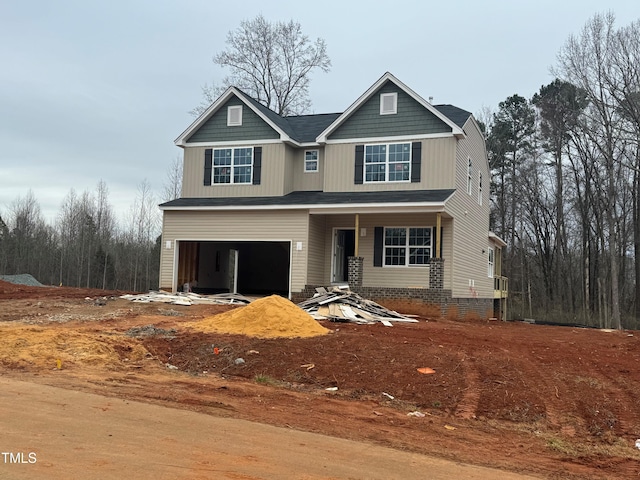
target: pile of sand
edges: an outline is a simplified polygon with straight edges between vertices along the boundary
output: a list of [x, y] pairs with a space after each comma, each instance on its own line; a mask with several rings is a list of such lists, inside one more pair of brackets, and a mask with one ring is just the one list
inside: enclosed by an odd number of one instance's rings
[[261, 338], [289, 338], [312, 337], [326, 334], [331, 331], [323, 327], [306, 312], [290, 301], [277, 295], [273, 295], [255, 301], [248, 305], [192, 323], [186, 325], [192, 328], [204, 332], [212, 332], [238, 334]]
[[122, 338], [102, 336], [96, 338], [92, 335], [71, 331], [37, 327], [15, 326], [0, 326], [0, 363], [7, 365], [37, 366], [49, 369], [56, 368], [59, 359], [63, 368], [73, 365], [116, 367], [122, 365], [122, 358], [126, 357], [130, 362], [142, 360], [147, 353], [145, 348], [135, 343]]

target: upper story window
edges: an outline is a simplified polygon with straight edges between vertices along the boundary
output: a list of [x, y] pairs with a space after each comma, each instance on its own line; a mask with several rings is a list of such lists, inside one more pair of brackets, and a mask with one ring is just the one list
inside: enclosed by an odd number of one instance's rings
[[400, 144], [386, 144], [366, 145], [364, 153], [365, 183], [374, 182], [406, 182], [410, 181], [411, 156], [411, 143], [402, 143]]
[[432, 248], [432, 227], [386, 227], [384, 233], [384, 266], [411, 266], [428, 265], [431, 256]]
[[252, 146], [247, 148], [219, 149], [213, 150], [213, 184], [249, 184], [252, 182], [253, 150]]
[[238, 105], [236, 106], [229, 106], [227, 110], [227, 126], [242, 126], [242, 105]]
[[467, 191], [470, 196], [472, 193], [472, 162], [471, 158], [468, 158], [467, 180]]
[[319, 154], [318, 150], [306, 150], [305, 153], [305, 157], [304, 172], [318, 172], [319, 167], [318, 162], [318, 158]]
[[380, 115], [384, 115], [395, 114], [397, 113], [397, 93], [396, 92], [392, 93], [382, 93], [380, 96]]
[[482, 172], [479, 172], [478, 181], [478, 204], [481, 205], [482, 205]]

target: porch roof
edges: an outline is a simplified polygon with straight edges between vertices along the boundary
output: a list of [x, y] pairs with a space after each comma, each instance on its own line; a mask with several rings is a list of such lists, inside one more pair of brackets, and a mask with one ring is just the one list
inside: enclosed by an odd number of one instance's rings
[[308, 209], [317, 211], [310, 213], [329, 213], [333, 209], [341, 211], [360, 207], [368, 209], [377, 208], [405, 207], [410, 209], [419, 208], [431, 208], [435, 211], [442, 210], [447, 199], [454, 193], [455, 189], [439, 189], [435, 190], [348, 192], [296, 191], [283, 196], [255, 197], [181, 198], [164, 203], [159, 206], [163, 210], [235, 210], [258, 209]]

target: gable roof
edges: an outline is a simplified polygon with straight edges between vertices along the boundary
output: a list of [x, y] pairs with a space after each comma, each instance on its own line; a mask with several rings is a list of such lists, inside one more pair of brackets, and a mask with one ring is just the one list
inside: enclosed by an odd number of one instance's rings
[[186, 146], [189, 138], [202, 126], [234, 95], [280, 135], [280, 140], [298, 145], [307, 144], [325, 143], [328, 135], [334, 131], [343, 123], [383, 85], [388, 81], [392, 82], [452, 129], [453, 135], [460, 137], [465, 136], [462, 128], [472, 114], [452, 105], [432, 105], [395, 77], [391, 73], [387, 72], [362, 95], [346, 110], [341, 113], [318, 114], [283, 117], [245, 93], [237, 87], [230, 87], [178, 137], [174, 143], [178, 146]]
[[331, 124], [323, 132], [319, 134], [316, 140], [319, 143], [325, 143], [329, 135], [334, 131], [367, 101], [373, 96], [378, 89], [388, 81], [393, 83], [451, 128], [454, 135], [460, 137], [465, 136], [461, 127], [455, 123], [427, 101], [399, 80], [389, 72], [387, 72], [377, 81]]

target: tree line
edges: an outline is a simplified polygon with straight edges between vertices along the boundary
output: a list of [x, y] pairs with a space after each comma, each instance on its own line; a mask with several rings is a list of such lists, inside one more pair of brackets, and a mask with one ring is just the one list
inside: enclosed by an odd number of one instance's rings
[[[146, 180], [138, 185], [136, 198], [124, 220], [118, 221], [109, 200], [108, 188], [104, 181], [99, 182], [94, 192], [85, 191], [80, 195], [72, 188], [63, 200], [55, 221], [51, 224], [44, 220], [39, 203], [31, 191], [13, 201], [4, 216], [0, 215], [0, 273], [5, 275], [29, 273], [43, 284], [114, 290], [145, 291], [158, 288], [160, 252], [160, 213], [156, 197]], [[167, 174], [167, 182], [164, 186], [163, 195], [164, 201], [179, 197], [181, 180], [181, 167], [179, 159], [175, 159]]]
[[579, 34], [570, 36], [559, 52], [552, 72], [556, 78], [528, 99], [516, 94], [499, 103], [498, 110], [484, 118], [492, 178], [492, 227], [508, 244], [503, 273], [510, 278], [511, 314], [517, 317], [529, 317], [612, 328], [640, 328], [640, 54], [640, 20], [617, 29], [614, 14], [592, 16]]

